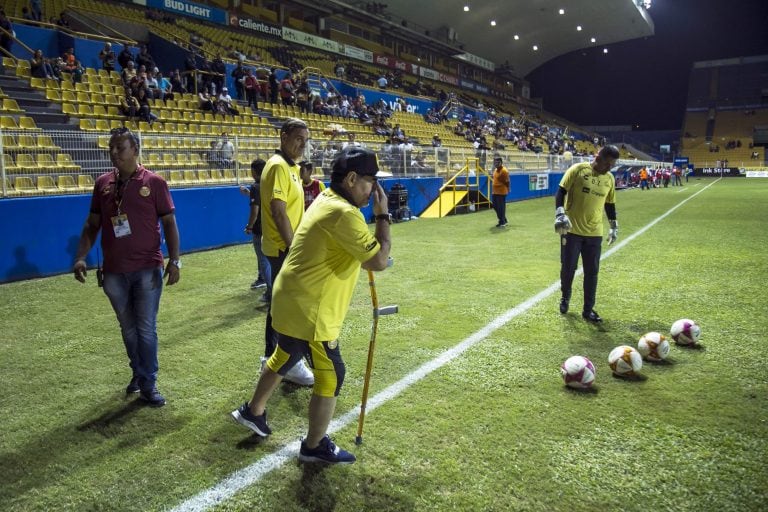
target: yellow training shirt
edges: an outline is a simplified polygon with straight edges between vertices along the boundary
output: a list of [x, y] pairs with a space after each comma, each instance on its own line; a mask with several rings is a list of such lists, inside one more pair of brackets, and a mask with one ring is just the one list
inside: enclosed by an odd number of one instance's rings
[[307, 211], [295, 235], [293, 243], [275, 283], [271, 310], [274, 328], [280, 333], [307, 341], [331, 341], [337, 339], [349, 306], [362, 263], [377, 254], [381, 247], [369, 229], [359, 209], [329, 188], [322, 192]]
[[265, 255], [271, 257], [278, 257], [279, 251], [283, 251], [287, 248], [285, 242], [281, 236], [271, 212], [270, 204], [273, 199], [277, 199], [286, 203], [286, 211], [292, 229], [295, 233], [304, 213], [304, 194], [299, 175], [299, 165], [285, 159], [280, 153], [276, 153], [266, 162], [260, 183], [260, 190], [262, 210], [262, 250]]
[[580, 163], [572, 166], [566, 171], [559, 185], [567, 191], [565, 199], [565, 210], [572, 224], [571, 233], [583, 236], [603, 236], [603, 213], [605, 203], [615, 203], [615, 178], [610, 172], [599, 176], [592, 168], [590, 163]]

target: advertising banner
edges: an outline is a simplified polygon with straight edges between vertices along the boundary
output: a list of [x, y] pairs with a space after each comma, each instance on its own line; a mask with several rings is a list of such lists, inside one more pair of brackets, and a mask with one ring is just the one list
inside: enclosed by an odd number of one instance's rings
[[403, 61], [400, 60], [392, 56], [375, 53], [373, 57], [376, 64], [416, 75], [418, 75], [420, 66]]
[[472, 64], [490, 71], [495, 71], [495, 65], [493, 62], [470, 53], [464, 53], [452, 56], [455, 58]]
[[367, 50], [348, 45], [344, 45], [344, 55], [359, 60], [371, 63], [373, 63], [373, 53]]
[[714, 177], [743, 177], [747, 175], [745, 170], [732, 167], [728, 168], [710, 167], [703, 168], [694, 168], [693, 173], [694, 176]]
[[749, 178], [768, 178], [768, 170], [746, 170], [746, 177]]
[[282, 38], [285, 40], [308, 46], [322, 50], [329, 51], [335, 53], [343, 53], [342, 45], [334, 41], [317, 36], [292, 29], [283, 26], [282, 31]]
[[257, 32], [259, 34], [282, 38], [282, 27], [258, 20], [254, 20], [250, 18], [240, 18], [232, 13], [229, 18], [229, 22], [230, 26]]
[[543, 190], [547, 190], [549, 187], [549, 174], [530, 174], [529, 177], [529, 191]]
[[195, 3], [184, 0], [146, 0], [146, 6], [172, 12], [185, 16], [201, 19], [212, 22], [225, 25], [228, 23], [228, 19], [227, 12], [224, 10]]

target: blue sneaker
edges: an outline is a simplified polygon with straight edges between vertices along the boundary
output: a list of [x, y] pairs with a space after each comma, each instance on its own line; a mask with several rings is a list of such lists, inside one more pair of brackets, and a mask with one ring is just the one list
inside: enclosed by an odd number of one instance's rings
[[158, 392], [157, 388], [153, 388], [150, 390], [141, 390], [139, 398], [147, 403], [151, 407], [161, 407], [165, 405], [166, 401], [164, 397]]
[[248, 428], [261, 437], [265, 437], [271, 434], [271, 430], [267, 424], [266, 419], [266, 410], [261, 416], [256, 416], [251, 413], [248, 406], [248, 402], [245, 402], [243, 405], [231, 413], [231, 415], [236, 422]]
[[139, 376], [133, 376], [130, 382], [126, 388], [126, 394], [140, 393], [139, 379]]
[[311, 449], [306, 446], [306, 441], [302, 440], [299, 457], [300, 462], [318, 462], [330, 464], [351, 464], [356, 461], [356, 457], [349, 452], [340, 448], [333, 443], [327, 434], [320, 442], [316, 448]]

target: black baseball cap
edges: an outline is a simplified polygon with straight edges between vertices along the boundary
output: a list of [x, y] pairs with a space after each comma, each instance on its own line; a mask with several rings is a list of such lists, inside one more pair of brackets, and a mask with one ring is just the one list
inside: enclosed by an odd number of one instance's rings
[[379, 167], [376, 154], [372, 151], [363, 147], [348, 146], [335, 155], [332, 165], [332, 177], [342, 178], [350, 172], [355, 172], [360, 176], [376, 176], [379, 171]]

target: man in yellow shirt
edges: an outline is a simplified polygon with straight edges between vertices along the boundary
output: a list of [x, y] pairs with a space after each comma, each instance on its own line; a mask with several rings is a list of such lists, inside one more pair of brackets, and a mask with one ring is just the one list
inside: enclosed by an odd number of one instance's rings
[[[293, 236], [304, 214], [304, 194], [299, 175], [299, 165], [295, 162], [303, 155], [309, 136], [307, 124], [300, 119], [290, 118], [282, 124], [280, 137], [281, 147], [267, 162], [262, 173], [260, 195], [262, 210], [262, 251], [268, 260], [271, 268], [271, 282], [267, 292], [267, 298], [271, 300], [272, 289], [293, 241]], [[266, 317], [265, 338], [265, 353], [262, 359], [262, 368], [277, 346], [277, 335], [272, 326], [271, 308]], [[289, 381], [301, 385], [312, 386], [314, 377], [301, 360], [285, 378]]]
[[[337, 447], [326, 434], [345, 375], [345, 366], [340, 354], [338, 336], [349, 306], [361, 267], [370, 270], [382, 270], [386, 268], [391, 245], [387, 196], [375, 177], [379, 169], [375, 153], [364, 148], [348, 147], [339, 152], [334, 159], [330, 188], [324, 190], [309, 208], [297, 231], [289, 254], [275, 284], [273, 303], [274, 325], [278, 335], [278, 347], [267, 363], [267, 367], [260, 377], [253, 398], [231, 413], [234, 419], [264, 438], [272, 432], [266, 421], [266, 403], [292, 364], [306, 357], [315, 371], [315, 382], [309, 408], [309, 431], [301, 445], [299, 461], [351, 464], [356, 460], [354, 455]], [[372, 196], [376, 223], [375, 234], [371, 234], [359, 209], [370, 201]]]
[[502, 158], [498, 156], [494, 158], [494, 170], [492, 178], [492, 203], [498, 219], [497, 227], [502, 227], [507, 225], [506, 212], [506, 197], [509, 193], [510, 185], [509, 174], [506, 168], [502, 164]]
[[615, 177], [609, 172], [619, 157], [619, 151], [613, 144], [602, 148], [592, 163], [579, 163], [572, 166], [564, 174], [555, 197], [556, 207], [555, 231], [561, 235], [561, 292], [560, 311], [563, 315], [568, 311], [573, 279], [581, 255], [584, 271], [584, 300], [582, 317], [586, 320], [597, 324], [603, 320], [593, 308], [595, 304], [603, 229], [603, 209], [606, 213], [610, 224], [608, 244], [614, 243], [618, 235], [615, 204]]

